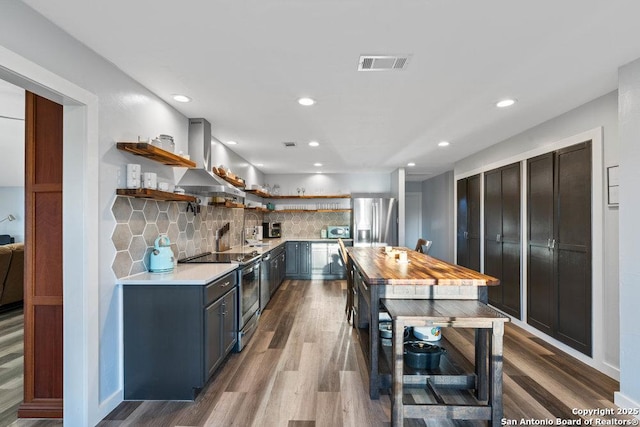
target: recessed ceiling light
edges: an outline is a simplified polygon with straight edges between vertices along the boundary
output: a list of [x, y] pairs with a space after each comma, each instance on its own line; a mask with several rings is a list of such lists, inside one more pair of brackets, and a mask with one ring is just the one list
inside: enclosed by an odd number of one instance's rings
[[315, 141], [312, 141], [308, 143], [309, 146], [314, 147], [318, 147], [320, 145], [319, 142]]
[[314, 163], [315, 168], [316, 167], [320, 167], [324, 165], [323, 164], [318, 162], [316, 163]]
[[304, 98], [299, 98], [298, 101], [299, 104], [305, 106], [309, 106], [314, 105], [316, 101], [314, 99], [306, 97], [302, 97]]
[[451, 144], [447, 141], [442, 141], [438, 143], [438, 146], [441, 147], [446, 147], [450, 145]]
[[228, 141], [227, 144], [230, 145], [237, 145], [237, 142], [235, 141]]
[[191, 98], [187, 96], [178, 94], [172, 96], [175, 101], [184, 103], [191, 102]]
[[316, 171], [317, 174], [322, 174], [322, 171]]
[[499, 101], [496, 103], [496, 107], [501, 108], [503, 108], [511, 106], [515, 104], [516, 100], [512, 99], [504, 99], [500, 101]]
[[406, 166], [413, 167], [416, 165], [414, 162], [410, 162], [406, 164], [408, 165]]

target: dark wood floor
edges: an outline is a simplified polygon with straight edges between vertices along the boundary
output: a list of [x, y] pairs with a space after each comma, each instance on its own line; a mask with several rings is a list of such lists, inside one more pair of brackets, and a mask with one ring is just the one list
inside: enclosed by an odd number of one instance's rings
[[[242, 353], [232, 355], [194, 402], [124, 402], [100, 423], [101, 427], [124, 426], [350, 426], [390, 426], [390, 400], [385, 394], [377, 401], [370, 400], [367, 393], [365, 364], [356, 336], [343, 315], [345, 286], [344, 281], [285, 281], [261, 318], [258, 332]], [[617, 382], [559, 351], [515, 326], [508, 324], [505, 332], [504, 381], [504, 412], [507, 419], [576, 419], [572, 408], [613, 408], [613, 393], [620, 388]], [[460, 350], [468, 365], [473, 359], [473, 337], [470, 331], [446, 330], [446, 338]], [[421, 420], [408, 420], [405, 425], [453, 426], [481, 425], [485, 423]], [[59, 425], [18, 421], [17, 426], [38, 426]], [[420, 401], [419, 393], [412, 397]]]

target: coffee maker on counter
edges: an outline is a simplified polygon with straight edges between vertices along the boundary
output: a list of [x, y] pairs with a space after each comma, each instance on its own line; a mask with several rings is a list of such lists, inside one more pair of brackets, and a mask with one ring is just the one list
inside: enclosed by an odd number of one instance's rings
[[280, 238], [281, 236], [281, 223], [277, 222], [263, 222], [263, 234], [264, 238]]

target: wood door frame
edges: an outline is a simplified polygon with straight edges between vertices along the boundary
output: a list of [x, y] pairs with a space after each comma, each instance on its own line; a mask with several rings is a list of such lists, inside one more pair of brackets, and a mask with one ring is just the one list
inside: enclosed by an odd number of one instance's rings
[[121, 400], [120, 396], [100, 402], [97, 378], [99, 378], [99, 320], [91, 311], [99, 305], [98, 223], [99, 217], [99, 178], [95, 171], [99, 170], [98, 103], [97, 96], [0, 45], [0, 78], [25, 89], [63, 105], [63, 163], [74, 167], [63, 167], [63, 306], [77, 308], [64, 310], [63, 324], [64, 378], [64, 422], [75, 425], [94, 425], [108, 413]]

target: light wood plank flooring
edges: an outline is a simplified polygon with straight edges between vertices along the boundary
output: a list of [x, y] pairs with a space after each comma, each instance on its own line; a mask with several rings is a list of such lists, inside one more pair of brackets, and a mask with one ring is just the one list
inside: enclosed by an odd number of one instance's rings
[[[345, 281], [285, 281], [263, 314], [257, 333], [243, 352], [231, 356], [194, 402], [124, 402], [98, 425], [104, 427], [127, 426], [360, 426], [390, 426], [390, 400], [386, 394], [376, 401], [369, 400], [366, 383], [366, 367], [355, 333], [345, 320], [344, 311]], [[504, 394], [505, 417], [511, 419], [575, 419], [571, 408], [613, 408], [613, 393], [620, 388], [617, 382], [557, 350], [509, 323], [505, 331]], [[473, 337], [471, 331], [446, 330], [446, 336], [463, 354], [462, 365], [470, 366], [473, 359]], [[482, 422], [407, 420], [405, 426], [443, 426], [486, 425]], [[17, 426], [39, 426], [60, 425], [18, 421]], [[409, 391], [406, 398], [421, 401], [420, 392]], [[453, 392], [448, 398], [455, 400], [459, 397]]]
[[18, 407], [22, 401], [23, 397], [23, 328], [24, 319], [22, 307], [6, 312], [0, 313], [0, 426], [7, 426], [16, 420]]

